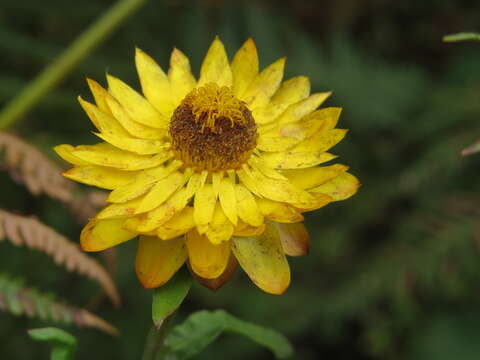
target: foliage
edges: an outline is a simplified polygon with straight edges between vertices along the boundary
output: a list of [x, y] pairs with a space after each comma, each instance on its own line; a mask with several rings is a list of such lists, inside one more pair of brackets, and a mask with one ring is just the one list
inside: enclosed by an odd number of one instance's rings
[[120, 297], [116, 288], [110, 276], [103, 267], [95, 260], [86, 255], [77, 244], [73, 243], [47, 226], [35, 219], [15, 215], [0, 209], [0, 242], [6, 239], [11, 241], [14, 245], [19, 246], [24, 245], [32, 249], [41, 251], [52, 257], [55, 262], [60, 265], [64, 265], [68, 271], [75, 271], [97, 281], [103, 288], [114, 304], [119, 305], [120, 301]]
[[32, 288], [25, 287], [23, 282], [5, 274], [0, 274], [0, 307], [3, 311], [7, 311], [15, 315], [25, 315], [29, 317], [39, 317], [43, 319], [58, 322], [68, 323], [73, 323], [81, 327], [89, 327], [96, 328], [112, 335], [117, 335], [117, 330], [108, 323], [86, 310], [78, 308], [55, 301], [51, 295], [44, 294]]
[[35, 340], [40, 341], [48, 342], [52, 344], [52, 351], [50, 359], [53, 360], [72, 360], [77, 346], [77, 342], [75, 338], [70, 334], [63, 330], [56, 328], [49, 327], [47, 328], [32, 329], [28, 331], [31, 338]]
[[68, 203], [72, 201], [72, 189], [73, 185], [60, 175], [61, 171], [60, 167], [49, 159], [41, 152], [31, 145], [21, 140], [17, 137], [11, 134], [0, 132], [0, 149], [4, 154], [4, 163], [5, 168], [13, 178], [25, 184], [32, 194], [37, 196], [44, 193], [53, 198], [63, 202]]
[[165, 342], [171, 353], [170, 357], [166, 358], [173, 360], [182, 360], [191, 358], [212, 342], [223, 332], [232, 332], [246, 337], [268, 348], [274, 353], [277, 358], [282, 359], [290, 357], [293, 353], [292, 347], [286, 338], [277, 332], [239, 319], [222, 310], [217, 310], [212, 312], [206, 311], [200, 311], [191, 315], [181, 324], [176, 326], [166, 338]]
[[[21, 217], [0, 208], [0, 242], [6, 239], [16, 246], [24, 245], [31, 249], [39, 250], [52, 257], [56, 264], [63, 265], [69, 271], [74, 271], [91, 278], [99, 283], [115, 305], [120, 305], [120, 296], [109, 274], [97, 261], [84, 254], [80, 249], [78, 245], [71, 242], [51, 228], [33, 218]], [[67, 204], [75, 210], [78, 206], [73, 195], [72, 187], [58, 174], [58, 167], [35, 148], [16, 137], [5, 133], [0, 133], [0, 149], [5, 149], [5, 169], [18, 181], [25, 184], [31, 193], [35, 195], [44, 193]], [[78, 309], [55, 302], [48, 297], [30, 289], [23, 289], [18, 282], [12, 281], [7, 277], [3, 277], [3, 291], [0, 295], [3, 310], [16, 315], [25, 314], [55, 321], [60, 321], [98, 328], [112, 335], [116, 334], [117, 330], [102, 319], [83, 309]], [[81, 208], [79, 213], [85, 212], [85, 208]]]
[[39, 150], [16, 136], [5, 132], [0, 132], [0, 153], [3, 153], [3, 169], [17, 182], [24, 184], [33, 195], [38, 196], [42, 194], [46, 194], [52, 198], [66, 204], [76, 216], [81, 223], [85, 222], [94, 212], [96, 208], [103, 204], [106, 197], [105, 192], [96, 190], [82, 191], [76, 184], [65, 179], [61, 174], [62, 170], [60, 166], [55, 163], [43, 153]]
[[164, 286], [161, 287], [154, 290], [152, 305], [152, 318], [154, 325], [158, 328], [162, 326], [164, 319], [172, 314], [181, 304], [187, 295], [192, 284], [192, 279], [190, 274], [184, 267]]
[[[16, 215], [0, 208], [0, 242], [6, 239], [16, 246], [24, 245], [31, 249], [39, 250], [52, 257], [56, 264], [63, 265], [69, 271], [75, 271], [96, 280], [102, 287], [115, 305], [120, 305], [120, 296], [109, 274], [97, 261], [84, 254], [77, 245], [36, 219]], [[4, 150], [4, 168], [16, 181], [24, 184], [33, 195], [45, 194], [68, 205], [83, 218], [90, 207], [84, 201], [80, 208], [75, 198], [72, 185], [60, 176], [60, 168], [33, 146], [10, 134], [0, 132], [0, 150]], [[79, 326], [88, 326], [97, 328], [113, 335], [117, 333], [116, 329], [100, 318], [85, 310], [76, 308], [55, 302], [51, 297], [39, 293], [35, 290], [22, 287], [20, 282], [12, 280], [4, 275], [0, 280], [0, 301], [3, 310], [16, 315], [24, 314], [58, 322], [74, 323]], [[66, 349], [56, 349], [53, 354], [63, 354]], [[92, 197], [85, 197], [93, 204]], [[69, 354], [67, 350], [65, 357]]]

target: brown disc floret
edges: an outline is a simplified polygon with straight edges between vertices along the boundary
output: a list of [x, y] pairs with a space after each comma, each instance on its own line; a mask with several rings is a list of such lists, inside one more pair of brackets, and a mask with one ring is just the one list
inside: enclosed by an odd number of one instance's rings
[[250, 156], [256, 145], [257, 136], [256, 125], [252, 115], [245, 103], [237, 99], [229, 87], [219, 87], [215, 84], [210, 83], [202, 87], [195, 89], [187, 95], [180, 105], [174, 111], [170, 124], [170, 133], [172, 140], [172, 148], [177, 158], [183, 161], [185, 166], [191, 167], [197, 171], [207, 170], [212, 172], [239, 168]]

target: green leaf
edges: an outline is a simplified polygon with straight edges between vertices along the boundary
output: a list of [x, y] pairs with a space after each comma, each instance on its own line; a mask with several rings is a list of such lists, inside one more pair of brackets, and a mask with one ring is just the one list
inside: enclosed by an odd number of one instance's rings
[[152, 316], [155, 327], [160, 328], [164, 319], [176, 310], [182, 303], [188, 293], [192, 283], [192, 279], [190, 274], [186, 268], [183, 268], [166, 284], [156, 289], [153, 294], [152, 311]]
[[57, 328], [51, 327], [44, 328], [34, 329], [27, 331], [33, 340], [48, 342], [53, 345], [51, 356], [51, 360], [72, 360], [77, 346], [77, 341], [72, 335], [65, 331]]
[[470, 41], [480, 41], [480, 33], [473, 33], [461, 32], [463, 33], [459, 33], [447, 35], [443, 37], [443, 41], [445, 42], [449, 42]]
[[57, 328], [51, 327], [44, 327], [46, 328], [32, 329], [28, 331], [29, 334], [34, 340], [51, 342], [71, 346], [76, 346], [76, 339], [66, 331]]
[[282, 359], [290, 357], [293, 353], [293, 349], [289, 341], [282, 335], [276, 331], [241, 320], [233, 316], [222, 310], [215, 311], [200, 311], [195, 313], [190, 316], [181, 324], [175, 327], [165, 340], [166, 345], [168, 346], [173, 354], [171, 357], [179, 360], [188, 359], [197, 354], [218, 337], [224, 331], [236, 333], [242, 335], [271, 350], [277, 358]]

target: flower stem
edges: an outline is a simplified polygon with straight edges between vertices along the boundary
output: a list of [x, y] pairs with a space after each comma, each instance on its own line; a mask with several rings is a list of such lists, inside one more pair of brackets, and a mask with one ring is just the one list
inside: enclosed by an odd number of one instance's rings
[[160, 327], [153, 325], [148, 334], [142, 358], [142, 360], [167, 360], [166, 356], [168, 355], [168, 349], [165, 344], [165, 339], [172, 326], [175, 313], [162, 320], [163, 321]]
[[95, 22], [83, 33], [58, 57], [14, 98], [8, 103], [0, 113], [0, 129], [5, 129], [14, 123], [24, 115], [34, 106], [61, 80], [83, 59], [97, 46], [117, 27], [130, 15], [134, 13], [146, 0], [120, 0]]

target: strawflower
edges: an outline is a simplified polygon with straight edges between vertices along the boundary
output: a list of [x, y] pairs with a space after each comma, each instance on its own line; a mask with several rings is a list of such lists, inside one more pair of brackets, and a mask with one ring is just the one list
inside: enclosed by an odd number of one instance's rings
[[298, 76], [282, 82], [285, 59], [279, 59], [259, 73], [257, 50], [252, 39], [247, 40], [230, 63], [222, 43], [217, 37], [210, 47], [203, 62], [198, 80], [192, 75], [188, 58], [175, 48], [171, 55], [169, 72], [165, 73], [155, 61], [137, 48], [135, 60], [143, 95], [115, 77], [107, 75], [108, 91], [93, 80], [87, 79], [96, 105], [79, 98], [80, 103], [97, 130], [96, 135], [104, 141], [94, 145], [60, 145], [54, 149], [64, 159], [75, 166], [63, 175], [79, 182], [110, 190], [106, 206], [86, 225], [81, 234], [81, 246], [86, 251], [101, 251], [139, 236], [136, 264], [137, 277], [145, 288], [154, 288], [166, 283], [186, 262], [199, 282], [213, 290], [221, 286], [233, 275], [238, 263], [257, 286], [268, 293], [279, 294], [284, 293], [290, 282], [290, 269], [285, 255], [298, 256], [307, 254], [310, 240], [302, 221], [304, 212], [318, 209], [332, 202], [346, 199], [357, 191], [359, 183], [344, 164], [326, 164], [337, 157], [327, 151], [344, 138], [347, 130], [335, 128], [342, 109], [333, 107], [316, 110], [329, 96], [329, 92], [311, 94], [308, 77]]

